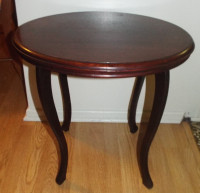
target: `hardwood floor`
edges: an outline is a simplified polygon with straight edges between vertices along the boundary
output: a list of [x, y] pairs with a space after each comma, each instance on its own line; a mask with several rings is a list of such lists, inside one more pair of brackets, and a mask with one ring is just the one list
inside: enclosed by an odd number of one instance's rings
[[200, 189], [200, 155], [190, 130], [186, 122], [179, 125], [175, 124], [161, 124], [150, 151], [149, 158], [150, 173], [154, 182], [154, 187], [150, 190], [146, 189], [142, 184], [136, 158], [136, 150], [137, 134], [129, 133], [128, 124], [116, 123], [72, 123], [69, 132], [65, 133], [69, 149], [69, 163], [68, 167], [67, 180], [60, 186], [55, 183], [58, 164], [57, 152], [52, 133], [46, 123], [34, 122], [23, 122], [23, 118], [26, 106], [26, 102], [21, 81], [11, 64], [3, 67], [4, 71], [0, 70], [0, 175], [0, 193], [62, 193], [66, 192], [75, 193], [144, 193], [148, 192], [157, 193], [197, 193]]

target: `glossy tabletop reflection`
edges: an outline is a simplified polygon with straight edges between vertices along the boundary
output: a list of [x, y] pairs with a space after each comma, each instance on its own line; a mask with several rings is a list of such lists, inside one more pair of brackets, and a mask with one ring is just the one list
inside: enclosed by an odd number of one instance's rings
[[[137, 104], [146, 75], [152, 74], [152, 85], [148, 84], [148, 79], [147, 77], [145, 104], [142, 118], [146, 115], [145, 108], [148, 99], [152, 106], [149, 115], [148, 123], [140, 124], [137, 146], [137, 158], [143, 184], [148, 188], [152, 188], [153, 184], [148, 167], [148, 154], [151, 143], [156, 133], [163, 114], [168, 95], [169, 83], [169, 70], [181, 64], [188, 59], [194, 48], [194, 43], [190, 35], [185, 31], [176, 25], [157, 19], [149, 17], [125, 13], [101, 12], [80, 12], [76, 13], [69, 13], [45, 17], [27, 23], [19, 27], [15, 33], [13, 39], [13, 45], [25, 60], [36, 66], [35, 74], [36, 78], [38, 93], [44, 112], [58, 143], [60, 158], [58, 173], [56, 179], [57, 184], [61, 184], [65, 181], [68, 163], [68, 149], [65, 137], [62, 131], [68, 131], [70, 128], [72, 109], [71, 108], [71, 101], [67, 77], [69, 75], [88, 77], [113, 78], [132, 77], [136, 77], [135, 83], [129, 105], [128, 116], [128, 123], [131, 133], [135, 133], [138, 129], [136, 122], [136, 114]], [[58, 74], [63, 101], [63, 115], [64, 119], [62, 123], [59, 121], [52, 92], [51, 81], [51, 72], [57, 72]], [[153, 97], [149, 97], [149, 91], [154, 92]]]
[[52, 63], [52, 66], [59, 71], [60, 67], [68, 70], [68, 74], [80, 75], [84, 76], [80, 71], [85, 71], [86, 76], [92, 76], [86, 73], [87, 69], [93, 71], [93, 76], [107, 77], [134, 76], [132, 75], [148, 74], [170, 69], [182, 63], [190, 54], [194, 48], [194, 44], [192, 39], [188, 33], [179, 27], [170, 23], [160, 20], [148, 17], [133, 14], [105, 12], [83, 12], [79, 13], [69, 13], [45, 17], [27, 23], [21, 26], [15, 34], [14, 41], [15, 47], [28, 59], [38, 59], [37, 65], [46, 66], [44, 62]]

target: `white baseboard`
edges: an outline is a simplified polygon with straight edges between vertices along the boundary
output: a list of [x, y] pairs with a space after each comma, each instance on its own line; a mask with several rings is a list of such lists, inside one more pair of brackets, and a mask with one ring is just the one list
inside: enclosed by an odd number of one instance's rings
[[[126, 123], [127, 121], [127, 112], [123, 111], [73, 111], [72, 114], [72, 122], [122, 122]], [[184, 112], [165, 112], [163, 115], [161, 122], [162, 123], [179, 123], [182, 121], [184, 114]], [[25, 121], [39, 121], [44, 120], [44, 115], [41, 109], [37, 111], [32, 109], [27, 108], [26, 114], [24, 118]], [[142, 112], [137, 112], [136, 115], [136, 122], [140, 123]], [[60, 121], [64, 120], [63, 119], [63, 113], [62, 111], [58, 111], [58, 116]], [[40, 115], [40, 116], [38, 115], [39, 113]]]
[[191, 121], [196, 122], [200, 122], [200, 117], [194, 117], [196, 118], [191, 118]]

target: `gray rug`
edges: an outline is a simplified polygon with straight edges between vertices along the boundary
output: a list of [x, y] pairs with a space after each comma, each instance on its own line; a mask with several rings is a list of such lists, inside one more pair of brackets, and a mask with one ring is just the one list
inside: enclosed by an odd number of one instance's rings
[[190, 122], [191, 129], [196, 142], [199, 149], [200, 151], [200, 122]]

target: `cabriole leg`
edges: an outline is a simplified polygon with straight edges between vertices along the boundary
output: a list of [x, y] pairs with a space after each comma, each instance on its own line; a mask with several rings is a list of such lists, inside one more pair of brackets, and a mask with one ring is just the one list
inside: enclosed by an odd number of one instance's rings
[[70, 126], [71, 120], [71, 101], [70, 96], [68, 83], [67, 79], [67, 75], [63, 74], [59, 74], [59, 78], [60, 84], [62, 95], [63, 102], [64, 118], [63, 122], [62, 127], [63, 130], [68, 131]]
[[36, 68], [36, 76], [37, 82], [38, 92], [43, 109], [44, 112], [49, 123], [51, 128], [53, 131], [55, 135], [59, 146], [60, 154], [60, 164], [58, 172], [56, 179], [56, 182], [61, 185], [66, 178], [66, 174], [68, 159], [68, 155], [67, 144], [63, 133], [60, 125], [56, 110], [53, 99], [51, 85], [51, 71], [40, 68]]
[[136, 112], [138, 101], [140, 95], [144, 80], [145, 77], [141, 76], [142, 77], [136, 77], [133, 90], [132, 93], [132, 94], [129, 105], [128, 116], [128, 122], [130, 129], [131, 132], [134, 133], [138, 130], [138, 128], [136, 124]]
[[137, 152], [138, 162], [143, 182], [143, 183], [147, 188], [151, 188], [153, 187], [153, 183], [150, 176], [148, 166], [148, 154], [150, 146], [158, 128], [160, 121], [162, 117], [166, 102], [168, 93], [169, 83], [169, 72], [167, 71], [168, 72], [164, 72], [156, 74], [155, 75], [155, 91], [151, 113], [148, 124], [141, 124], [140, 132], [139, 134], [137, 148]]

